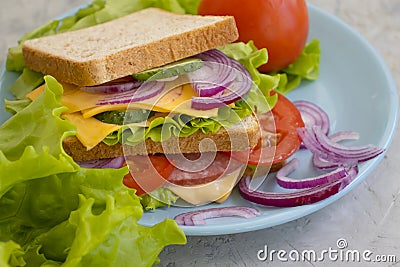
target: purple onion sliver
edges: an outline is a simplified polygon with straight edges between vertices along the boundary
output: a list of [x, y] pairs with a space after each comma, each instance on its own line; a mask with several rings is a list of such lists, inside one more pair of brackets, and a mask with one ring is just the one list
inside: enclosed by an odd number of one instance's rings
[[299, 100], [297, 101], [293, 101], [293, 104], [297, 107], [300, 112], [302, 116], [306, 116], [306, 114], [311, 117], [314, 118], [314, 125], [306, 125], [306, 127], [311, 127], [315, 125], [320, 126], [323, 133], [327, 135], [329, 132], [330, 122], [328, 114], [320, 107], [317, 105], [311, 102], [303, 100]]
[[374, 146], [370, 145], [359, 147], [349, 147], [341, 145], [332, 141], [322, 133], [319, 127], [315, 126], [311, 129], [301, 128], [297, 129], [298, 134], [302, 139], [304, 144], [315, 156], [319, 157], [323, 160], [330, 162], [336, 163], [340, 163], [350, 165], [365, 161], [373, 158], [384, 152], [384, 150]]
[[105, 96], [104, 98], [98, 101], [97, 105], [121, 104], [126, 104], [132, 102], [137, 102], [145, 100], [154, 97], [162, 92], [166, 82], [149, 81], [148, 82], [144, 82], [142, 86], [136, 90], [119, 93], [114, 94]]
[[360, 134], [358, 132], [350, 131], [341, 131], [330, 135], [329, 138], [332, 142], [339, 142], [347, 140], [357, 140], [360, 138]]
[[339, 189], [339, 191], [343, 190], [346, 187], [352, 182], [357, 175], [359, 170], [358, 166], [356, 165], [347, 168], [348, 176], [341, 180], [341, 185]]
[[330, 162], [322, 159], [316, 155], [313, 155], [312, 159], [313, 165], [316, 168], [323, 170], [331, 169], [336, 168], [343, 165], [344, 164], [334, 162]]
[[[360, 136], [358, 132], [350, 131], [340, 131], [342, 132], [337, 132], [329, 136], [329, 139], [334, 142], [339, 142], [347, 140], [355, 140], [359, 139]], [[344, 165], [343, 164], [336, 162], [332, 162], [326, 161], [322, 159], [315, 154], [312, 156], [313, 166], [319, 169], [324, 170], [329, 169], [336, 168], [342, 165]]]
[[121, 157], [112, 158], [102, 159], [93, 160], [87, 161], [78, 162], [78, 165], [83, 168], [90, 168], [94, 169], [94, 168], [98, 169], [111, 168], [117, 169], [122, 167], [123, 163], [125, 162], [125, 158], [121, 156]]
[[239, 183], [239, 191], [242, 197], [250, 201], [261, 205], [279, 207], [292, 207], [315, 203], [333, 195], [337, 193], [341, 185], [341, 180], [335, 182], [324, 185], [306, 189], [297, 190], [293, 192], [282, 193], [278, 192], [269, 192], [254, 190], [249, 189], [249, 177], [241, 179]]
[[344, 167], [340, 167], [330, 172], [314, 177], [298, 179], [293, 179], [286, 176], [294, 171], [297, 167], [299, 165], [299, 161], [297, 159], [293, 159], [283, 167], [277, 172], [276, 177], [278, 183], [281, 187], [289, 189], [298, 189], [311, 188], [322, 185], [328, 184], [334, 182], [343, 178], [347, 175], [347, 171]]
[[174, 218], [178, 224], [183, 225], [189, 226], [198, 225], [202, 225], [206, 224], [206, 219], [226, 217], [231, 217], [236, 216], [246, 218], [253, 218], [260, 214], [258, 210], [250, 207], [238, 206], [231, 207], [211, 208], [210, 209], [198, 210], [190, 212], [184, 213], [178, 215]]
[[119, 157], [117, 157], [112, 159], [106, 164], [101, 167], [103, 168], [112, 168], [117, 169], [122, 167], [125, 161], [125, 157], [121, 156]]
[[138, 89], [141, 85], [142, 86], [143, 82], [135, 81], [130, 81], [126, 82], [112, 83], [93, 86], [87, 86], [79, 88], [81, 89], [81, 90], [89, 93], [98, 94], [112, 94], [125, 92]]
[[[227, 89], [225, 94], [216, 94], [212, 96], [206, 97], [192, 97], [192, 108], [200, 110], [207, 110], [220, 107], [224, 105], [227, 105], [239, 100], [248, 93], [252, 86], [252, 78], [250, 74], [245, 67], [238, 62], [228, 57], [220, 51], [216, 50], [212, 50], [201, 54], [198, 57], [205, 61], [210, 60], [217, 63], [224, 64], [228, 66], [225, 71], [229, 74], [234, 74], [233, 83]], [[212, 77], [219, 74], [212, 71], [210, 71], [210, 77]], [[221, 83], [224, 85], [226, 81]]]

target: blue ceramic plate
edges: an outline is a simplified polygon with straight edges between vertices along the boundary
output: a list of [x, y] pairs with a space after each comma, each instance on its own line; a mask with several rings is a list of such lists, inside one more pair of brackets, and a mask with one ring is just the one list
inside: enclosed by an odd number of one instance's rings
[[[397, 121], [398, 107], [398, 97], [394, 82], [388, 69], [380, 57], [367, 41], [350, 27], [331, 15], [315, 7], [310, 6], [310, 38], [316, 38], [320, 40], [322, 53], [321, 62], [321, 74], [317, 81], [309, 83], [303, 83], [301, 87], [287, 95], [292, 100], [302, 99], [311, 101], [321, 106], [329, 114], [331, 121], [331, 132], [346, 130], [358, 131], [361, 137], [356, 144], [373, 144], [387, 149], [391, 142]], [[361, 182], [379, 163], [383, 159], [382, 155], [361, 165], [359, 175], [351, 184], [337, 194], [315, 204], [289, 208], [275, 208], [256, 206], [262, 214], [254, 219], [230, 218], [222, 218], [209, 220], [205, 226], [182, 226], [187, 235], [215, 235], [236, 233], [256, 230], [281, 224], [307, 215], [321, 209], [337, 200], [346, 194]], [[192, 209], [186, 208], [171, 207], [153, 212], [146, 212], [140, 222], [144, 225], [152, 225], [159, 222], [168, 217], [172, 218], [178, 214]], [[310, 163], [310, 154], [306, 151], [299, 151], [295, 156], [303, 162], [302, 167], [295, 174], [300, 177], [311, 176], [316, 174]], [[12, 98], [6, 90], [18, 75], [4, 71], [4, 65], [0, 72], [0, 98]], [[221, 205], [211, 204], [197, 209], [219, 206], [253, 205], [240, 197], [238, 192], [234, 191], [230, 198]], [[8, 118], [1, 101], [0, 106], [0, 124]], [[280, 190], [272, 183], [267, 182], [264, 187], [267, 190]]]

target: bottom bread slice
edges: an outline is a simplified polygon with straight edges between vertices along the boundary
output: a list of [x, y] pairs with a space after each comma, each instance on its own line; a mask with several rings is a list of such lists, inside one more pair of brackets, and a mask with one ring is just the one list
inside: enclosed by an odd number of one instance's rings
[[165, 154], [191, 153], [218, 151], [238, 151], [247, 149], [256, 145], [260, 137], [260, 133], [258, 121], [254, 116], [249, 116], [240, 122], [228, 128], [222, 128], [218, 132], [205, 134], [199, 131], [188, 137], [174, 137], [162, 142], [157, 142], [147, 139], [143, 142], [133, 146], [124, 145], [118, 144], [110, 146], [102, 142], [93, 148], [89, 150], [74, 136], [69, 137], [63, 140], [63, 146], [65, 151], [76, 161], [85, 161], [99, 159], [112, 158], [125, 155], [142, 155], [162, 153]]

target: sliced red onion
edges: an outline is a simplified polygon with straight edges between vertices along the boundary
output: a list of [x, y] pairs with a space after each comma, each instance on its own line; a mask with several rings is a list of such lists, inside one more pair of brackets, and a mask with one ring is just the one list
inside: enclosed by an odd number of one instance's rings
[[[333, 142], [340, 142], [346, 140], [358, 140], [359, 138], [359, 133], [351, 131], [342, 131], [333, 134], [329, 136], [329, 139]], [[317, 168], [322, 170], [331, 169], [339, 167], [342, 163], [337, 163], [326, 161], [314, 154], [312, 159], [313, 161], [313, 166]]]
[[288, 189], [298, 189], [311, 188], [317, 186], [323, 185], [337, 181], [347, 176], [348, 174], [347, 169], [343, 167], [340, 167], [330, 172], [316, 177], [299, 179], [295, 179], [286, 177], [291, 173], [298, 167], [299, 163], [298, 159], [294, 158], [288, 163], [279, 170], [276, 175], [277, 183], [282, 187]]
[[180, 214], [174, 217], [176, 222], [180, 225], [193, 226], [198, 225], [202, 225], [206, 224], [205, 220], [210, 218], [231, 217], [236, 216], [246, 218], [253, 218], [260, 214], [258, 210], [254, 208], [242, 206], [235, 206], [231, 207], [211, 208], [210, 209], [198, 210]]
[[315, 155], [326, 161], [336, 163], [351, 165], [357, 164], [371, 159], [379, 155], [384, 152], [384, 150], [373, 145], [369, 145], [358, 147], [350, 147], [339, 144], [330, 140], [327, 136], [323, 134], [319, 126], [315, 126], [310, 129], [302, 128], [298, 128], [297, 131], [298, 135], [302, 138], [304, 145]]
[[336, 168], [343, 165], [343, 164], [335, 162], [330, 162], [325, 160], [321, 158], [315, 154], [314, 154], [312, 159], [314, 167], [322, 170], [326, 170]]
[[357, 140], [360, 138], [360, 134], [358, 132], [350, 131], [341, 131], [330, 135], [329, 138], [332, 142], [336, 142], [336, 143], [347, 140]]
[[190, 79], [192, 85], [199, 97], [203, 97], [212, 96], [224, 91], [234, 80], [236, 75], [231, 71], [232, 67], [232, 59], [228, 57], [224, 54], [216, 49], [212, 49], [199, 54], [196, 57], [202, 60], [204, 64], [202, 68], [189, 74], [188, 75]]
[[[188, 75], [191, 81], [193, 87], [198, 96], [203, 97], [213, 96], [227, 89], [233, 82], [235, 78], [235, 73], [231, 71], [231, 66], [208, 61], [204, 61], [204, 66], [200, 69], [189, 74]], [[212, 75], [209, 74], [212, 73]]]
[[89, 86], [81, 87], [80, 89], [84, 91], [89, 93], [100, 94], [112, 94], [125, 92], [137, 89], [143, 85], [143, 82], [138, 81], [129, 76], [106, 83], [99, 85], [93, 86]]
[[368, 145], [360, 147], [354, 146], [348, 147], [350, 146], [345, 146], [336, 142], [334, 142], [328, 137], [323, 133], [319, 127], [313, 127], [314, 134], [316, 138], [316, 141], [320, 143], [322, 147], [323, 147], [328, 151], [332, 151], [332, 152], [340, 155], [340, 154], [344, 153], [350, 156], [357, 156], [371, 150], [371, 148], [378, 148], [372, 145]]
[[[224, 105], [230, 104], [240, 99], [249, 92], [252, 86], [252, 77], [245, 67], [238, 62], [228, 57], [218, 50], [210, 50], [198, 55], [205, 63], [212, 62], [212, 65], [223, 65], [218, 68], [219, 72], [214, 69], [207, 68], [202, 71], [209, 71], [202, 82], [197, 80], [197, 83], [205, 84], [205, 88], [199, 88], [199, 97], [192, 97], [192, 108], [200, 110], [207, 110], [220, 107]], [[196, 87], [196, 83], [192, 82], [194, 87]], [[221, 95], [220, 93], [224, 91]]]
[[[308, 101], [303, 100], [299, 100], [297, 101], [293, 101], [293, 104], [297, 107], [305, 124], [305, 128], [309, 128], [313, 126], [320, 126], [324, 134], [328, 134], [329, 133], [330, 123], [329, 117], [328, 115], [322, 108], [315, 104]], [[304, 144], [302, 143], [300, 147], [301, 149], [305, 148]]]
[[107, 95], [96, 103], [97, 105], [120, 104], [126, 104], [126, 103], [142, 101], [153, 97], [161, 93], [164, 88], [165, 84], [164, 82], [152, 81], [148, 81], [143, 83], [140, 87], [134, 90], [118, 93]]
[[230, 58], [220, 51], [216, 49], [210, 49], [195, 56], [198, 58], [199, 58], [204, 61], [208, 61], [217, 62], [222, 64], [229, 65], [232, 59]]
[[125, 158], [121, 156], [121, 157], [112, 158], [106, 159], [102, 159], [86, 161], [78, 162], [78, 165], [83, 168], [98, 168], [96, 169], [112, 168], [117, 169], [122, 167], [125, 161]]
[[261, 205], [279, 207], [291, 207], [310, 204], [323, 200], [337, 193], [346, 187], [356, 176], [358, 172], [358, 166], [352, 166], [348, 168], [348, 175], [341, 179], [330, 183], [306, 189], [297, 190], [293, 192], [282, 193], [280, 192], [268, 192], [250, 189], [249, 184], [250, 177], [243, 177], [239, 183], [239, 190], [242, 197], [250, 201]]
[[293, 103], [297, 108], [300, 112], [306, 127], [309, 128], [315, 125], [321, 127], [321, 129], [324, 134], [328, 134], [329, 132], [330, 121], [328, 115], [322, 108], [315, 104], [304, 100], [300, 100], [296, 101], [293, 101]]

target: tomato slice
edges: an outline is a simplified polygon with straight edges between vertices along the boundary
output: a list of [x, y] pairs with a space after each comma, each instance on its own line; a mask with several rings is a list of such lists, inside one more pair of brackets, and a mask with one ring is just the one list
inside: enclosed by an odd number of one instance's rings
[[160, 187], [165, 184], [166, 180], [170, 175], [174, 169], [174, 167], [168, 160], [164, 155], [148, 155], [144, 156], [131, 156], [127, 159], [130, 172], [124, 177], [123, 182], [127, 187], [132, 188], [137, 190], [136, 193], [139, 196], [149, 193]]
[[276, 145], [268, 145], [267, 141], [261, 139], [256, 147], [250, 150], [231, 152], [232, 157], [237, 160], [255, 166], [270, 166], [281, 163], [295, 153], [299, 148], [301, 144], [301, 141], [297, 134], [296, 129], [299, 127], [305, 127], [300, 113], [293, 103], [281, 94], [278, 94], [278, 100], [271, 112], [262, 114], [258, 117], [261, 126], [262, 136], [269, 135], [272, 133], [276, 133], [278, 138]]

